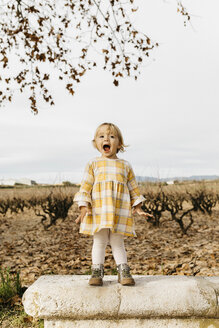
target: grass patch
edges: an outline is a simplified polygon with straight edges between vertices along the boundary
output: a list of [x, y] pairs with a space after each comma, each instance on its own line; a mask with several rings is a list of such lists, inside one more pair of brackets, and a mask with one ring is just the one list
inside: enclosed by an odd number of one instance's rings
[[27, 327], [35, 328], [44, 328], [43, 320], [38, 320], [31, 317], [27, 315], [24, 311], [21, 300], [23, 294], [26, 288], [21, 286], [20, 278], [19, 273], [12, 273], [9, 268], [7, 269], [0, 269], [0, 328], [29, 328]]
[[43, 320], [38, 320], [31, 317], [27, 315], [24, 311], [22, 306], [21, 305], [19, 306], [15, 306], [11, 308], [7, 307], [8, 308], [0, 306], [0, 327], [3, 328], [44, 328], [44, 325]]
[[23, 294], [24, 290], [21, 285], [19, 272], [15, 274], [10, 272], [10, 268], [6, 269], [0, 269], [0, 304], [3, 306], [7, 306], [14, 302], [13, 298], [17, 297], [21, 297]]

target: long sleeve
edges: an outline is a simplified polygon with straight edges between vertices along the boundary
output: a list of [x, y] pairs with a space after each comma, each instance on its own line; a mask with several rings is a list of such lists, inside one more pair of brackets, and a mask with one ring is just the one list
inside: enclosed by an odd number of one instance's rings
[[130, 165], [129, 169], [127, 179], [128, 177], [128, 179], [127, 183], [130, 195], [131, 201], [131, 206], [135, 206], [139, 204], [145, 200], [145, 199], [140, 193], [138, 185], [132, 168]]
[[94, 174], [91, 161], [86, 165], [83, 178], [81, 184], [80, 190], [75, 195], [74, 200], [76, 203], [77, 201], [79, 206], [83, 206], [81, 204], [89, 203], [92, 204], [91, 193], [94, 181]]

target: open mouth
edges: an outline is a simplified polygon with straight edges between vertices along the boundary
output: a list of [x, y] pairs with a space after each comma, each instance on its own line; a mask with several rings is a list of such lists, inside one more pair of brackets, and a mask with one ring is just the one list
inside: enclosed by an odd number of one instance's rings
[[109, 151], [110, 150], [110, 146], [108, 145], [104, 145], [103, 147], [104, 151]]

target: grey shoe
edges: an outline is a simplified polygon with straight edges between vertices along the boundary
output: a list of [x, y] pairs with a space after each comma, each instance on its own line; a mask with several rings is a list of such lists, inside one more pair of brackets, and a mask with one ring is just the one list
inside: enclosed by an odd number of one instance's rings
[[102, 279], [104, 276], [104, 268], [103, 264], [94, 264], [96, 265], [92, 265], [91, 270], [92, 268], [92, 273], [91, 277], [89, 281], [89, 285], [97, 286], [101, 286], [103, 285], [103, 281]]
[[118, 282], [122, 284], [122, 285], [129, 286], [135, 285], [135, 282], [130, 273], [130, 268], [127, 263], [123, 263], [117, 266], [118, 276]]

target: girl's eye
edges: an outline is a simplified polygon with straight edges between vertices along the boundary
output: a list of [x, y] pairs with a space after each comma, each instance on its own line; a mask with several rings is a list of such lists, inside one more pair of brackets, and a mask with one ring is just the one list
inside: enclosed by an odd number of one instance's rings
[[105, 136], [101, 135], [98, 137], [102, 138]]
[[115, 136], [111, 135], [111, 138], [115, 138]]

